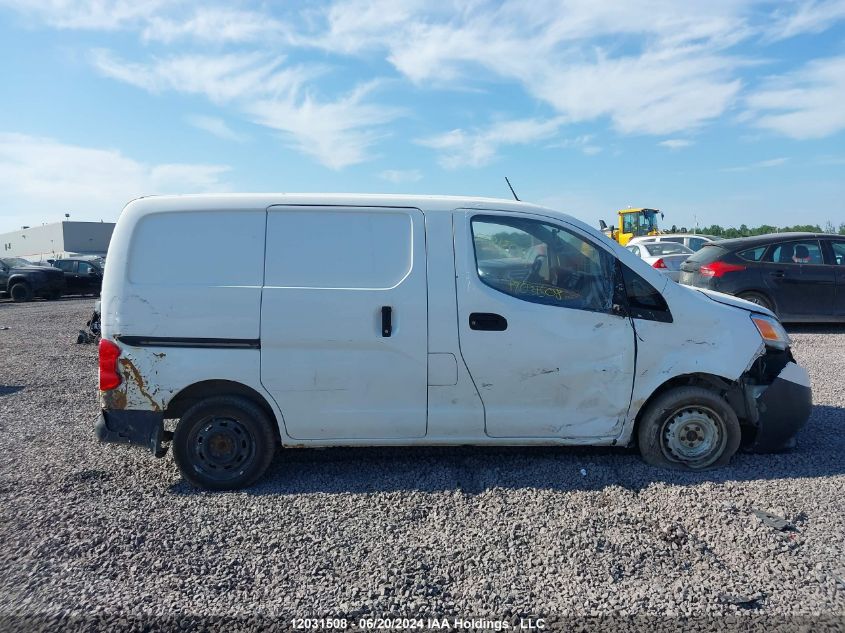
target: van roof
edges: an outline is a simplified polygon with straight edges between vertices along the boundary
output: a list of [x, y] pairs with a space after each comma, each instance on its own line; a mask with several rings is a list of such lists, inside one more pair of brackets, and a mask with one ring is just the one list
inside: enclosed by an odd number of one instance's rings
[[[134, 199], [126, 205], [142, 212], [193, 210], [214, 208], [220, 210], [256, 209], [278, 204], [293, 205], [305, 204], [310, 205], [378, 206], [393, 205], [405, 207], [419, 207], [429, 211], [451, 211], [457, 208], [487, 208], [492, 204], [497, 209], [530, 213], [553, 211], [548, 208], [524, 202], [505, 199], [464, 196], [389, 194], [333, 193], [222, 193], [218, 194], [197, 194], [148, 196]], [[574, 222], [578, 221], [558, 211], [553, 212], [557, 215], [563, 215]]]

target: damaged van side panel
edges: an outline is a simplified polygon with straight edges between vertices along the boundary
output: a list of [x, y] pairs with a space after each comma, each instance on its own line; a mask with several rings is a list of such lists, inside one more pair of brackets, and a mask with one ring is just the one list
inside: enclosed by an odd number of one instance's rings
[[627, 423], [617, 442], [626, 445], [631, 439], [638, 414], [658, 388], [675, 378], [695, 374], [713, 376], [732, 383], [739, 381], [755, 360], [765, 352], [759, 333], [749, 318], [736, 319], [736, 309], [714, 302], [705, 310], [694, 310], [684, 304], [688, 290], [673, 283], [667, 283], [662, 292], [671, 310], [674, 304], [676, 313], [684, 316], [669, 323], [634, 319], [637, 342], [636, 376]]
[[[259, 349], [184, 349], [168, 347], [130, 347], [117, 340], [122, 350], [117, 366], [123, 382], [117, 389], [101, 393], [104, 408], [115, 410], [139, 410], [165, 413], [172, 399], [184, 389], [194, 384], [209, 380], [227, 380], [249, 386], [265, 396], [268, 402], [272, 402], [262, 390], [259, 378]], [[281, 421], [280, 412], [274, 412]]]
[[241, 342], [259, 342], [261, 289], [263, 284], [265, 208], [243, 208], [234, 213], [187, 200], [178, 205], [178, 212], [162, 200], [135, 200], [125, 208], [111, 240], [110, 253], [118, 254], [106, 271], [102, 293], [102, 336], [115, 342], [122, 349], [117, 368], [122, 380], [119, 388], [101, 393], [105, 409], [164, 412], [172, 398], [183, 388], [206, 379], [227, 379], [246, 384], [260, 391], [258, 350]]

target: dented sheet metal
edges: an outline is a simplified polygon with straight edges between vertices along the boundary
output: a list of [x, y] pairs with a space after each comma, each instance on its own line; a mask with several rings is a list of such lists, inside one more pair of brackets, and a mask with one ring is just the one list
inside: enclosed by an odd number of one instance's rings
[[794, 444], [795, 435], [804, 425], [809, 418], [812, 408], [812, 395], [808, 372], [794, 362], [788, 362], [771, 385], [756, 390], [754, 400], [757, 416], [757, 433], [749, 449], [759, 452], [771, 452], [788, 448]]

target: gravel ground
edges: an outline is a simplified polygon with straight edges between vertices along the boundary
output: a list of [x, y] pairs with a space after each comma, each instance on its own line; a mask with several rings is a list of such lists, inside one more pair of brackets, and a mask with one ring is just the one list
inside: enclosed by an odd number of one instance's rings
[[[557, 628], [566, 628], [582, 616], [614, 616], [615, 620], [591, 620], [596, 626], [650, 628], [663, 623], [721, 629], [726, 623], [815, 624], [825, 615], [831, 630], [845, 626], [845, 388], [845, 328], [804, 328], [793, 331], [796, 357], [811, 371], [816, 407], [795, 451], [778, 455], [738, 455], [727, 469], [699, 475], [648, 468], [632, 451], [599, 449], [366, 449], [290, 450], [277, 457], [267, 477], [251, 491], [201, 494], [183, 483], [170, 455], [159, 461], [142, 450], [96, 443], [91, 432], [96, 410], [96, 347], [75, 344], [75, 335], [90, 313], [91, 299], [23, 304], [0, 304], [0, 629], [49, 627], [92, 628], [174, 627], [225, 622], [230, 630], [290, 622], [288, 618], [344, 614], [354, 619], [381, 615], [491, 618], [515, 624], [517, 616], [541, 615]], [[751, 513], [758, 508], [786, 518], [795, 528], [779, 532]]]

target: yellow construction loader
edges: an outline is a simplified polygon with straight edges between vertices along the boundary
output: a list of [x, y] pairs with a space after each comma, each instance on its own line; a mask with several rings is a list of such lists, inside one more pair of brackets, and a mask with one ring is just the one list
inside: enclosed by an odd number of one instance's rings
[[610, 227], [601, 219], [600, 224], [601, 230], [612, 239], [624, 246], [634, 237], [659, 234], [657, 215], [663, 218], [663, 214], [657, 209], [643, 208], [626, 208], [618, 211], [618, 228]]

